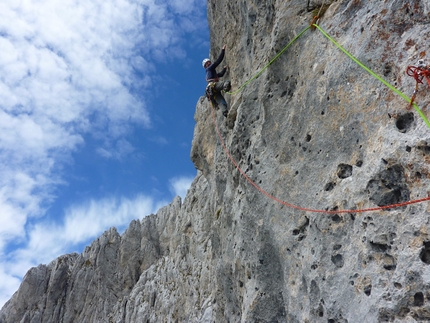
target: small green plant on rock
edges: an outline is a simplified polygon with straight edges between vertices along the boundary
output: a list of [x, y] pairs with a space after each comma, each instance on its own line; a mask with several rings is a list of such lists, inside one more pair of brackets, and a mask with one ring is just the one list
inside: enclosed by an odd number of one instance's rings
[[216, 212], [216, 218], [218, 221], [221, 212], [221, 208], [219, 208]]

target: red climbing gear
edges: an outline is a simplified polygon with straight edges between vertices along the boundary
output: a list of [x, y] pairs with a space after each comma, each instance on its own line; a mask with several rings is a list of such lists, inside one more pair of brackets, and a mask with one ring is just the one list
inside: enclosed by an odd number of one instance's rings
[[419, 84], [424, 84], [423, 80], [425, 77], [430, 89], [430, 65], [428, 64], [423, 60], [419, 60], [418, 65], [416, 66], [409, 66], [408, 65], [406, 73], [410, 76], [415, 78], [416, 84], [410, 103], [408, 109], [411, 109], [413, 105], [418, 89]]

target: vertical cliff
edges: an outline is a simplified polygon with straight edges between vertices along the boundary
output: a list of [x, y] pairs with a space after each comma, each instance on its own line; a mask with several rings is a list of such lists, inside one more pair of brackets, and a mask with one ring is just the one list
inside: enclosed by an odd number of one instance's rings
[[[266, 70], [239, 93], [228, 97], [230, 111], [227, 119], [215, 111], [215, 119], [227, 149], [244, 174], [267, 193], [283, 201], [306, 208], [339, 212], [320, 213], [291, 208], [270, 198], [250, 184], [226, 155], [211, 117], [212, 111], [205, 97], [198, 100], [195, 116], [196, 123], [191, 158], [199, 172], [183, 202], [178, 198], [155, 214], [133, 222], [122, 236], [111, 228], [81, 254], [66, 255], [29, 271], [18, 291], [0, 312], [0, 322], [359, 322], [424, 322], [430, 320], [430, 267], [429, 202], [370, 212], [340, 212], [399, 203], [428, 196], [429, 187], [430, 130], [414, 110], [407, 110], [407, 102], [361, 68], [318, 31], [308, 30]], [[430, 36], [430, 4], [425, 1], [406, 1], [339, 0], [324, 2], [329, 5], [318, 24], [369, 68], [410, 97], [416, 82], [405, 74], [406, 67], [425, 57]], [[245, 1], [208, 0], [208, 17], [211, 33], [211, 54], [215, 58], [223, 44], [227, 44], [226, 61], [230, 68], [228, 76], [236, 88], [254, 75], [292, 39], [308, 25], [322, 1], [249, 0]], [[423, 83], [415, 100], [424, 109], [430, 99], [428, 87]]]

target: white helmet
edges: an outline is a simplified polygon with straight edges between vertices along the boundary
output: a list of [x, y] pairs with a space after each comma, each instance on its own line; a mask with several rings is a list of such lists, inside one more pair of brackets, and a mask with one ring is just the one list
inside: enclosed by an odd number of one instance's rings
[[209, 58], [205, 58], [202, 62], [202, 66], [205, 67], [206, 63], [211, 61], [210, 60]]

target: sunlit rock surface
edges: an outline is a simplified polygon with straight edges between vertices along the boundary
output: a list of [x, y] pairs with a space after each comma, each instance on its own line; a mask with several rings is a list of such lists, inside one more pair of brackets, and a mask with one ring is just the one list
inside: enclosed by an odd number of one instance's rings
[[[254, 187], [239, 173], [224, 151], [212, 120], [212, 110], [204, 97], [198, 100], [195, 116], [196, 123], [191, 158], [199, 172], [183, 202], [178, 198], [157, 213], [132, 222], [122, 237], [113, 229], [106, 232], [81, 254], [66, 255], [29, 271], [18, 291], [0, 312], [0, 322], [330, 322], [430, 322], [430, 247], [428, 202], [368, 213], [318, 213], [294, 209], [272, 200]], [[426, 197], [429, 191], [430, 130], [414, 110], [407, 110], [408, 103], [362, 69], [317, 30], [308, 30], [261, 75], [234, 96], [226, 96], [230, 106], [228, 118], [215, 111], [219, 131], [231, 156], [246, 175], [263, 190], [280, 200], [302, 207], [320, 210], [337, 210], [370, 208]], [[425, 1], [332, 1], [318, 24], [369, 68], [410, 97], [416, 82], [405, 74], [406, 67], [427, 56], [430, 33], [430, 5]], [[309, 24], [322, 1], [249, 1], [208, 0], [212, 57], [216, 56], [223, 45], [227, 45], [225, 62], [230, 66], [228, 78], [232, 80], [233, 90], [253, 76], [291, 40]], [[415, 100], [424, 109], [430, 100], [429, 89], [423, 83]]]

